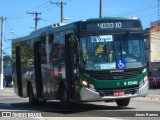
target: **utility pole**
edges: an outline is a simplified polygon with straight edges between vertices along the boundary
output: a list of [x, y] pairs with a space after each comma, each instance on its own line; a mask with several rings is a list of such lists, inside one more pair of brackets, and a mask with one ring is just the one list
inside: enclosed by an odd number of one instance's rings
[[61, 8], [61, 22], [63, 22], [64, 18], [64, 5], [66, 5], [66, 3], [62, 2], [51, 2], [50, 0], [50, 4], [55, 4]]
[[160, 0], [158, 0], [158, 26], [160, 26], [160, 22], [159, 24], [160, 18]]
[[158, 0], [158, 37], [159, 39], [157, 40], [160, 40], [160, 28], [159, 30], [160, 26], [160, 0]]
[[1, 59], [0, 64], [1, 62], [0, 67], [1, 67], [0, 72], [0, 89], [3, 89], [3, 59], [4, 45], [4, 20], [7, 18], [2, 17], [0, 18], [1, 20]]
[[35, 20], [34, 18], [35, 22], [35, 30], [38, 30], [38, 21], [42, 18], [40, 18], [37, 16], [42, 14], [38, 12], [30, 12], [32, 13], [28, 12], [26, 13], [29, 14], [34, 14], [35, 16]]
[[102, 0], [100, 0], [100, 9], [99, 18], [102, 18]]

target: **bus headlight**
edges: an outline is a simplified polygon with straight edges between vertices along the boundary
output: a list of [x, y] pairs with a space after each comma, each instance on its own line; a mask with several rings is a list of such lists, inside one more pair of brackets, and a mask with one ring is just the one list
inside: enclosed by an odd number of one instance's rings
[[147, 68], [143, 69], [142, 73], [144, 73], [148, 70], [146, 69]]
[[140, 87], [144, 85], [142, 84], [146, 84], [144, 83], [148, 80], [148, 76], [145, 76], [140, 82]]
[[82, 85], [87, 86], [88, 84], [89, 83], [85, 80], [83, 80], [81, 81]]
[[143, 80], [144, 80], [144, 84], [148, 79], [148, 76], [145, 76]]

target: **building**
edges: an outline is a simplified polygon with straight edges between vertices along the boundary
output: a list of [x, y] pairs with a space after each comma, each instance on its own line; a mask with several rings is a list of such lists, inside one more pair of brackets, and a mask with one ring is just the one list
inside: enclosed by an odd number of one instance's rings
[[160, 29], [159, 22], [157, 21], [153, 22], [151, 22], [151, 26], [150, 28], [145, 30], [146, 46], [145, 44], [146, 50], [146, 54], [148, 62], [149, 72], [149, 76], [154, 77], [160, 77]]

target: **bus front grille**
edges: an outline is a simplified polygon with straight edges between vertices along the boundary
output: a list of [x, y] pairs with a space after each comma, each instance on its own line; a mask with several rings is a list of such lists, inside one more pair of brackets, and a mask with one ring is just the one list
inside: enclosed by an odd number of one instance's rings
[[90, 74], [91, 77], [98, 80], [113, 80], [122, 79], [126, 79], [136, 77], [140, 75], [141, 75], [142, 71], [136, 70], [135, 71], [131, 71], [117, 72], [98, 72]]

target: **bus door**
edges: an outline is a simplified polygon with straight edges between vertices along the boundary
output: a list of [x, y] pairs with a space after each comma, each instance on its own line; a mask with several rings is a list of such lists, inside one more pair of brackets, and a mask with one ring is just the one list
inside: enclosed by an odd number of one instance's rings
[[40, 87], [42, 88], [40, 88], [42, 92], [41, 93], [43, 92], [43, 95], [45, 99], [54, 99], [55, 95], [54, 90], [55, 87], [54, 86], [52, 73], [53, 63], [51, 63], [51, 51], [50, 46], [51, 48], [51, 43], [53, 39], [54, 36], [49, 34], [46, 34], [46, 36], [42, 36], [40, 39], [39, 46], [39, 52], [37, 52], [39, 57], [37, 57], [38, 61], [40, 61], [40, 63], [38, 63], [39, 71], [40, 72], [38, 77], [40, 77], [40, 82], [41, 86]]
[[74, 74], [74, 70], [76, 65], [76, 45], [74, 41], [73, 34], [68, 34], [66, 35], [65, 36], [65, 48], [66, 46], [65, 50], [66, 54], [65, 52], [66, 58], [66, 74], [67, 84], [69, 99], [73, 99], [75, 95], [75, 79], [76, 79]]
[[39, 42], [35, 42], [34, 45], [34, 62], [35, 76], [36, 90], [37, 94], [37, 98], [42, 98], [43, 96], [42, 97], [43, 93], [42, 80], [41, 65], [40, 53], [39, 50], [40, 42], [38, 41]]
[[16, 70], [17, 82], [18, 90], [18, 94], [19, 96], [23, 96], [22, 82], [21, 73], [21, 59], [20, 50], [21, 50], [19, 46], [17, 47], [16, 48]]

